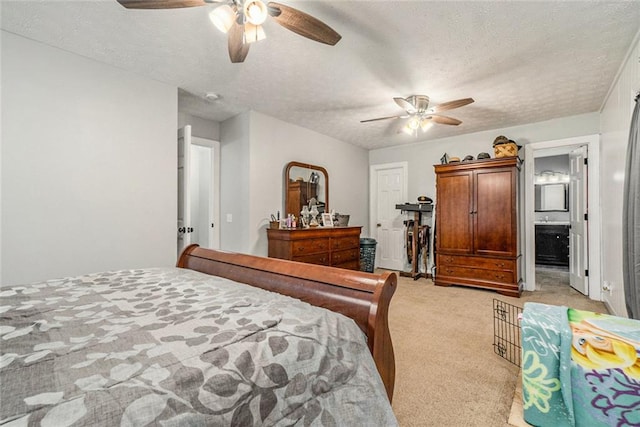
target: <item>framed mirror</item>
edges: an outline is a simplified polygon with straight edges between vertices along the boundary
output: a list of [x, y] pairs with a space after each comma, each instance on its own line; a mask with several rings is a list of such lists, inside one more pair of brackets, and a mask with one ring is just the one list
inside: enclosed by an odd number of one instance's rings
[[284, 174], [284, 218], [289, 214], [293, 214], [298, 217], [304, 205], [308, 206], [315, 203], [320, 214], [324, 212], [329, 212], [329, 181], [328, 174], [325, 168], [318, 166], [294, 161], [287, 163]]
[[560, 183], [556, 184], [535, 184], [535, 212], [556, 211], [568, 211], [568, 184]]

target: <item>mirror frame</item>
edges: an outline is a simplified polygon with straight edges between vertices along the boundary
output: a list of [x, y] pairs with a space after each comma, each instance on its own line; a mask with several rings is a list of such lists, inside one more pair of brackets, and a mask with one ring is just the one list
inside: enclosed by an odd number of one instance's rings
[[[546, 183], [544, 184], [534, 184], [534, 212], [569, 212], [569, 184], [565, 183]], [[538, 201], [538, 194], [548, 185], [564, 185], [564, 209], [546, 209], [541, 206], [540, 205], [540, 209], [537, 209]]]
[[326, 169], [320, 166], [294, 161], [290, 161], [286, 166], [284, 172], [284, 186], [283, 209], [284, 215], [286, 215], [286, 211], [288, 204], [288, 200], [290, 177], [289, 175], [292, 168], [295, 167], [303, 168], [318, 171], [324, 175], [325, 185], [324, 198], [325, 208], [325, 212], [329, 212], [329, 178], [328, 173]]

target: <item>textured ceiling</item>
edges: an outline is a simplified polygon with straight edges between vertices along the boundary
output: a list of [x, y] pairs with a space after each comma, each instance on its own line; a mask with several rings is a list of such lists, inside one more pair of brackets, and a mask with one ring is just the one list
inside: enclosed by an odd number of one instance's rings
[[[219, 121], [251, 109], [365, 148], [390, 146], [598, 111], [640, 25], [640, 1], [561, 1], [537, 2], [469, 1], [281, 1], [323, 20], [343, 36], [341, 41], [334, 47], [307, 40], [269, 20], [264, 26], [268, 38], [252, 45], [245, 63], [231, 64], [228, 58], [226, 36], [213, 27], [207, 16], [211, 6], [166, 10], [126, 10], [114, 0], [73, 1], [1, 1], [1, 29], [180, 87], [180, 111]], [[403, 113], [391, 98], [421, 93], [430, 96], [433, 105], [459, 98], [474, 97], [475, 103], [444, 113], [464, 121], [460, 126], [436, 125], [416, 138], [397, 132], [400, 119], [362, 124], [360, 120]], [[202, 100], [204, 94], [211, 91], [222, 95], [222, 99], [213, 103]]]

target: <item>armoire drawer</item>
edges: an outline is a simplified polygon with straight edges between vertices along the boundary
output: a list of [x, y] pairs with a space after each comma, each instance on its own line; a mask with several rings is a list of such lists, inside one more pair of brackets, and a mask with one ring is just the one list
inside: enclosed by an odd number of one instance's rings
[[515, 276], [513, 271], [494, 270], [448, 265], [438, 265], [437, 270], [436, 269], [438, 275], [457, 278], [461, 278], [484, 281], [504, 283], [510, 284], [515, 282]]
[[298, 256], [293, 257], [292, 260], [294, 261], [312, 264], [326, 265], [330, 265], [329, 252], [319, 253], [310, 255]]
[[336, 265], [359, 259], [359, 248], [357, 249], [349, 249], [340, 251], [332, 252], [331, 259], [331, 265]]
[[436, 266], [443, 266], [447, 265], [456, 266], [462, 266], [489, 269], [494, 269], [516, 271], [516, 264], [515, 260], [508, 260], [495, 258], [491, 258], [472, 256], [441, 255], [437, 255]]
[[292, 253], [293, 257], [297, 257], [303, 255], [329, 251], [329, 239], [323, 238], [317, 239], [311, 239], [297, 240], [292, 242]]

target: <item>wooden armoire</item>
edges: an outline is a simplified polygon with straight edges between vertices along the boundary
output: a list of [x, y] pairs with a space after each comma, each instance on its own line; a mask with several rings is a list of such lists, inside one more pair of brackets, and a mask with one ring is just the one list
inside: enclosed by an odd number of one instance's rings
[[435, 165], [437, 194], [435, 240], [436, 270], [434, 284], [440, 286], [461, 285], [494, 290], [505, 295], [519, 297], [522, 288], [518, 217], [518, 188], [520, 160], [517, 156], [439, 165]]
[[289, 214], [294, 214], [297, 218], [300, 214], [303, 206], [308, 205], [310, 198], [318, 198], [317, 189], [317, 184], [298, 180], [296, 181], [291, 180], [287, 188], [286, 212], [284, 212], [285, 217]]

